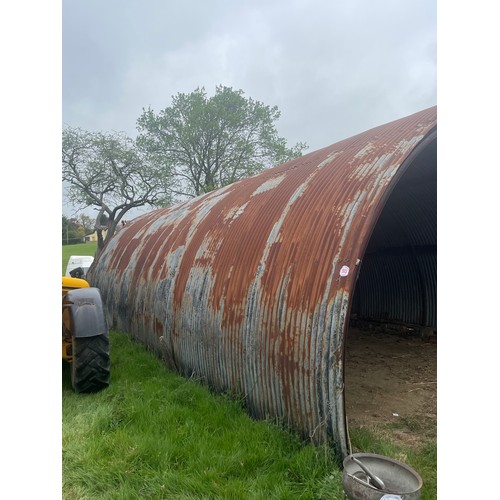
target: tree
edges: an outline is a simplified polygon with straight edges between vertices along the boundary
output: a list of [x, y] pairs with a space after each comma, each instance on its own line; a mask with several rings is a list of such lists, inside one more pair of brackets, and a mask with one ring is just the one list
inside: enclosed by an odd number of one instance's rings
[[78, 221], [83, 229], [84, 235], [84, 236], [87, 235], [92, 232], [96, 225], [95, 221], [96, 220], [85, 214], [80, 214], [78, 217]]
[[[68, 195], [69, 200], [80, 208], [94, 207], [98, 212], [95, 223], [98, 239], [98, 251], [102, 250], [105, 244], [114, 233], [120, 221], [129, 210], [146, 205], [153, 206], [163, 206], [169, 203], [168, 172], [163, 166], [160, 171], [153, 160], [137, 147], [134, 141], [122, 133], [105, 134], [88, 132], [78, 128], [65, 127], [62, 136], [62, 179], [69, 184]], [[103, 236], [104, 221], [106, 221], [107, 235]]]
[[72, 218], [68, 218], [62, 214], [62, 244], [65, 245], [79, 243], [83, 242], [84, 230], [78, 219]]
[[285, 139], [278, 136], [274, 123], [280, 118], [280, 112], [276, 106], [270, 107], [250, 98], [245, 98], [241, 90], [237, 91], [224, 86], [217, 86], [214, 97], [208, 98], [203, 87], [189, 94], [180, 93], [173, 97], [172, 105], [156, 114], [150, 109], [144, 110], [137, 123], [139, 133], [137, 143], [170, 172], [174, 174], [175, 184], [172, 188], [173, 193], [182, 196], [196, 196], [226, 185], [259, 172], [266, 168], [300, 156], [307, 145], [299, 142], [291, 148], [287, 148]]

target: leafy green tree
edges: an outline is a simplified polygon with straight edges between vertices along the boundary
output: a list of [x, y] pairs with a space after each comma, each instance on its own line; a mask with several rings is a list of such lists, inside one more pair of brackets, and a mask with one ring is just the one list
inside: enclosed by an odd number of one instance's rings
[[208, 97], [203, 87], [188, 94], [180, 93], [173, 97], [172, 105], [156, 114], [151, 108], [144, 110], [137, 123], [139, 133], [137, 143], [169, 172], [173, 172], [175, 180], [172, 190], [173, 194], [183, 196], [196, 196], [226, 185], [259, 172], [266, 168], [300, 156], [307, 145], [301, 142], [288, 149], [285, 139], [278, 136], [275, 125], [280, 116], [279, 108], [265, 105], [250, 98], [245, 98], [242, 91], [223, 86], [217, 86], [214, 97]]
[[[139, 149], [134, 141], [122, 133], [105, 134], [88, 132], [78, 128], [65, 127], [62, 136], [62, 180], [68, 184], [68, 199], [80, 209], [94, 207], [98, 212], [95, 222], [98, 239], [98, 251], [102, 250], [107, 240], [114, 234], [119, 223], [131, 209], [148, 205], [153, 207], [164, 206], [170, 202], [168, 169], [157, 167], [157, 162], [151, 160], [150, 156]], [[108, 230], [105, 237], [103, 232], [104, 226]]]

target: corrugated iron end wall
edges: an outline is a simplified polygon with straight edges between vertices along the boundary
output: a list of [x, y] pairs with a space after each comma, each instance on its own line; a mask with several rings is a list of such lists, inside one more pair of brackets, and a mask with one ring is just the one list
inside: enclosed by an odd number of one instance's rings
[[352, 312], [358, 318], [371, 321], [400, 323], [417, 327], [422, 326], [430, 326], [437, 328], [437, 142], [435, 134], [429, 134], [426, 147], [421, 149], [411, 165], [397, 183], [388, 200], [376, 225], [364, 256], [352, 305]]
[[[186, 376], [195, 375], [214, 390], [237, 392], [244, 396], [250, 413], [257, 418], [278, 417], [316, 443], [329, 442], [340, 459], [349, 451], [344, 406], [344, 353], [345, 333], [359, 269], [360, 285], [356, 303], [363, 314], [377, 314], [387, 308], [392, 315], [432, 320], [432, 308], [406, 311], [402, 301], [382, 306], [378, 302], [388, 301], [387, 290], [400, 278], [390, 277], [375, 299], [369, 292], [378, 271], [394, 252], [401, 251], [400, 264], [392, 264], [392, 273], [402, 272], [413, 284], [417, 267], [419, 279], [434, 271], [425, 255], [427, 229], [409, 228], [409, 239], [390, 247], [384, 243], [396, 224], [412, 225], [420, 206], [417, 201], [396, 222], [383, 214], [383, 207], [393, 202], [395, 213], [406, 203], [407, 191], [391, 200], [399, 183], [418, 183], [425, 166], [417, 160], [435, 139], [436, 111], [434, 107], [363, 133], [198, 198], [141, 216], [116, 234], [94, 264], [88, 279], [101, 290], [110, 324], [125, 331], [160, 354], [171, 368]], [[403, 254], [413, 248], [411, 260]], [[382, 231], [375, 231], [380, 216]], [[428, 304], [420, 287], [420, 297]]]

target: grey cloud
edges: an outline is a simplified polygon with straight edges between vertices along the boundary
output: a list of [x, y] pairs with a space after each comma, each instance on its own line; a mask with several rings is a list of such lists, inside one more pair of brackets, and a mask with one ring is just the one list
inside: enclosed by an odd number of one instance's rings
[[199, 0], [137, 2], [118, 0], [66, 0], [63, 5], [63, 123], [96, 131], [122, 130], [134, 136], [136, 121], [143, 108], [150, 106], [157, 111], [170, 105], [172, 95], [204, 86], [210, 94], [219, 83], [243, 90], [247, 96], [278, 107], [282, 114], [277, 131], [290, 142], [306, 141], [312, 151], [359, 132], [436, 104], [436, 0], [414, 2], [397, 0], [333, 2], [329, 0], [276, 0], [237, 2], [222, 0], [208, 2]]

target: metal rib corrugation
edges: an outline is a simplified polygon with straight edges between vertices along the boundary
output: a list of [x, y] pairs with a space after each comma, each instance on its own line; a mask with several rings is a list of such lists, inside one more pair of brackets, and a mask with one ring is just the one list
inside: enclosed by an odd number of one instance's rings
[[363, 319], [387, 322], [392, 321], [424, 326], [436, 326], [436, 247], [437, 243], [436, 142], [434, 139], [418, 158], [414, 160], [415, 165], [404, 174], [393, 191], [383, 210], [368, 244], [353, 303], [353, 312]]
[[369, 319], [384, 322], [391, 322], [406, 323], [410, 325], [436, 326], [436, 253], [428, 252], [415, 256], [410, 253], [396, 255], [385, 253], [373, 255], [365, 258], [356, 293], [359, 294], [357, 306], [355, 310], [360, 319]]
[[[409, 163], [406, 159], [417, 152], [436, 125], [436, 111], [435, 107], [373, 129], [193, 200], [137, 218], [113, 238], [96, 261], [89, 277], [94, 285], [100, 288], [111, 324], [126, 331], [161, 354], [167, 364], [185, 376], [195, 374], [217, 391], [236, 391], [245, 396], [249, 411], [256, 417], [276, 416], [283, 419], [315, 442], [330, 442], [340, 458], [348, 452], [347, 435], [343, 399], [343, 361], [344, 335], [357, 266], [388, 195]], [[340, 276], [341, 266], [349, 266], [348, 276]]]

